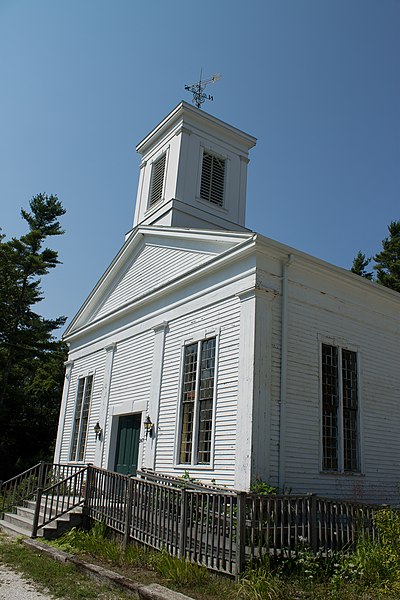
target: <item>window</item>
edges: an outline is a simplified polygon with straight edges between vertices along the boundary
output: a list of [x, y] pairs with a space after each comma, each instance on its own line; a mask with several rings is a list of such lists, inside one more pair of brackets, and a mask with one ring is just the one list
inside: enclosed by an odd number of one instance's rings
[[322, 430], [323, 452], [323, 469], [328, 471], [351, 472], [359, 471], [358, 426], [358, 392], [357, 369], [357, 356], [355, 352], [326, 344], [322, 344]]
[[152, 206], [162, 198], [163, 192], [164, 176], [166, 161], [166, 153], [165, 153], [155, 161], [152, 166], [152, 172], [150, 189], [149, 204], [150, 208]]
[[71, 460], [78, 461], [83, 461], [86, 442], [90, 402], [92, 393], [93, 383], [93, 375], [88, 375], [90, 376], [80, 378], [78, 381], [78, 386], [76, 404], [71, 454]]
[[225, 179], [225, 160], [216, 156], [205, 150], [204, 149], [203, 157], [201, 178], [200, 193], [201, 199], [211, 202], [211, 203], [221, 207], [223, 206]]
[[185, 464], [211, 464], [212, 426], [214, 391], [216, 338], [213, 337], [185, 346], [184, 352], [183, 367], [181, 426], [179, 457], [179, 462]]

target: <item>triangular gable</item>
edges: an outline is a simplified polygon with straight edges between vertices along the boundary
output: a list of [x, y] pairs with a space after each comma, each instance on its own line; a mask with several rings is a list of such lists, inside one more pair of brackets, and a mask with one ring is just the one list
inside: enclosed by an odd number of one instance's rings
[[132, 260], [126, 271], [114, 287], [110, 294], [94, 313], [92, 317], [96, 319], [106, 315], [118, 308], [160, 287], [169, 281], [205, 262], [215, 255], [214, 253], [195, 252], [188, 250], [149, 244], [145, 244], [138, 255]]
[[166, 231], [156, 227], [139, 227], [127, 241], [67, 329], [64, 335], [66, 339], [71, 333], [107, 316], [164, 286], [168, 283], [190, 272], [247, 239], [252, 234], [242, 233], [212, 232], [197, 230], [182, 230], [170, 228]]

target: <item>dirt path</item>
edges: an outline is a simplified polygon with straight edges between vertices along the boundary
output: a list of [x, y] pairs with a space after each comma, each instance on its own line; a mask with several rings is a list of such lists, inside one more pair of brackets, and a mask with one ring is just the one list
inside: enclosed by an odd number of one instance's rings
[[20, 574], [13, 571], [4, 565], [0, 563], [0, 600], [51, 600], [51, 596], [37, 591], [31, 581], [23, 579]]

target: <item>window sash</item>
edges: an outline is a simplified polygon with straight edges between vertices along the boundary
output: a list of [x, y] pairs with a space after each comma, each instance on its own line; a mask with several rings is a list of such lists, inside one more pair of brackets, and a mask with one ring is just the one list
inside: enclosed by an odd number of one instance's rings
[[345, 472], [359, 472], [358, 413], [358, 389], [357, 366], [357, 354], [349, 350], [326, 344], [322, 344], [322, 445], [323, 449], [322, 466], [324, 471]]
[[93, 386], [93, 375], [88, 375], [90, 376], [80, 378], [78, 381], [77, 397], [76, 404], [74, 422], [74, 427], [71, 452], [71, 460], [83, 461], [86, 444], [87, 433], [89, 416], [90, 404]]
[[207, 465], [211, 464], [213, 417], [215, 373], [216, 338], [213, 337], [185, 346], [183, 361], [183, 377], [181, 407], [181, 420], [179, 458], [180, 464], [202, 464]]

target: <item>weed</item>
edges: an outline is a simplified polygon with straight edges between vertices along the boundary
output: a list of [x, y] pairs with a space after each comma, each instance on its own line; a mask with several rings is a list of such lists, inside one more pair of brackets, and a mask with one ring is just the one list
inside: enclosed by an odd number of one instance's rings
[[156, 556], [154, 563], [154, 567], [160, 575], [161, 575], [167, 580], [177, 585], [187, 586], [200, 585], [204, 584], [210, 576], [206, 568], [206, 567], [191, 563], [187, 560], [178, 558], [170, 555], [167, 552], [163, 551]]
[[259, 495], [269, 495], [276, 494], [277, 492], [277, 488], [262, 480], [257, 478], [254, 481], [251, 485], [250, 490], [252, 492]]

